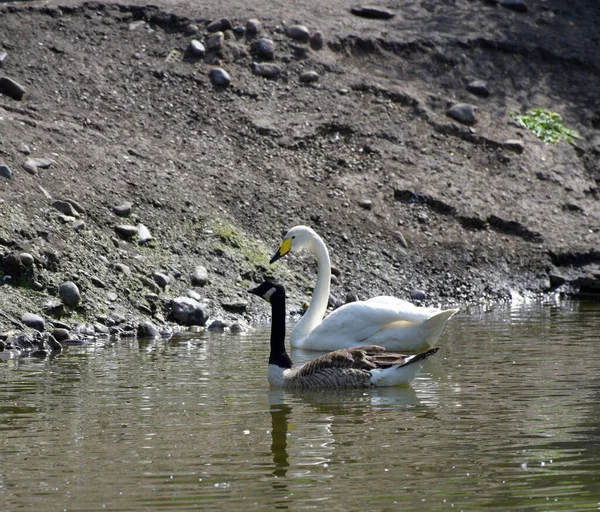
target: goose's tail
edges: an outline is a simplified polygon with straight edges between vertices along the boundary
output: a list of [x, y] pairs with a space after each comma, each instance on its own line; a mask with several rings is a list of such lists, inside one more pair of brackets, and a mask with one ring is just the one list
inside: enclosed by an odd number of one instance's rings
[[371, 370], [371, 384], [377, 386], [386, 386], [407, 385], [414, 379], [422, 367], [426, 360], [437, 352], [440, 348], [433, 348], [412, 356], [408, 356], [405, 362], [385, 369]]

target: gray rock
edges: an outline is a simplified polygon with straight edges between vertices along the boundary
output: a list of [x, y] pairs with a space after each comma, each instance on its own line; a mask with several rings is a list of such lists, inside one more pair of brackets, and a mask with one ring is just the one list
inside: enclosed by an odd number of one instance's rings
[[77, 218], [80, 216], [71, 203], [66, 201], [59, 200], [55, 200], [52, 204], [53, 207], [60, 212], [71, 217]]
[[35, 165], [37, 169], [44, 169], [48, 168], [52, 165], [53, 161], [49, 159], [43, 158], [33, 158], [28, 160], [29, 161], [30, 161]]
[[308, 42], [310, 37], [310, 33], [307, 27], [303, 25], [291, 25], [285, 28], [285, 32], [287, 36], [295, 40], [303, 42]]
[[201, 57], [205, 55], [206, 51], [206, 49], [204, 45], [199, 41], [195, 39], [190, 42], [190, 43], [188, 47], [188, 52], [192, 55], [197, 57]]
[[253, 36], [261, 32], [262, 30], [262, 23], [257, 19], [249, 19], [246, 24], [246, 31], [249, 36]]
[[136, 235], [138, 234], [138, 230], [137, 226], [129, 225], [117, 225], [114, 229], [117, 234], [125, 238], [131, 238]]
[[34, 160], [27, 160], [27, 161], [23, 163], [23, 167], [29, 174], [36, 175], [37, 173], [37, 167], [33, 161]]
[[507, 140], [503, 143], [503, 147], [508, 150], [521, 154], [524, 150], [525, 148], [524, 144], [521, 140], [515, 139], [509, 139], [511, 140]]
[[31, 328], [41, 332], [45, 331], [45, 320], [41, 316], [31, 313], [24, 313], [21, 318], [21, 322], [25, 325]]
[[66, 340], [69, 339], [70, 335], [69, 330], [68, 330], [64, 328], [56, 328], [51, 331], [51, 334], [57, 342], [62, 342]]
[[17, 150], [26, 155], [27, 155], [31, 154], [31, 150], [28, 145], [24, 143], [20, 143]]
[[4, 62], [6, 59], [8, 54], [6, 52], [2, 51], [0, 51], [0, 68], [3, 66]]
[[244, 300], [237, 300], [239, 301], [226, 302], [221, 304], [222, 308], [227, 311], [240, 314], [246, 312], [248, 306], [248, 302]]
[[215, 86], [223, 87], [227, 87], [231, 82], [231, 78], [229, 74], [225, 70], [221, 68], [213, 68], [210, 72], [210, 78], [212, 82]]
[[106, 297], [109, 302], [114, 302], [118, 300], [118, 296], [115, 292], [109, 291], [106, 293]]
[[156, 283], [161, 289], [165, 289], [166, 287], [170, 282], [170, 277], [167, 275], [163, 273], [159, 272], [154, 272], [152, 276], [152, 277]]
[[171, 308], [171, 316], [179, 323], [185, 325], [193, 325], [204, 326], [208, 318], [208, 314], [203, 305], [197, 301], [188, 297], [178, 297], [172, 301]]
[[232, 30], [233, 26], [231, 22], [228, 18], [224, 18], [212, 21], [206, 28], [209, 33], [214, 33], [220, 31]]
[[113, 213], [120, 217], [126, 217], [130, 215], [132, 210], [132, 206], [133, 206], [131, 202], [126, 202], [114, 207], [113, 208]]
[[0, 177], [6, 178], [7, 179], [11, 179], [12, 175], [12, 171], [11, 170], [8, 166], [4, 165], [0, 165]]
[[76, 231], [80, 231], [85, 228], [85, 222], [82, 220], [76, 220], [75, 222], [71, 223], [71, 225], [70, 227]]
[[147, 242], [153, 238], [148, 228], [144, 225], [140, 223], [137, 227], [138, 243], [143, 244]]
[[316, 31], [311, 34], [310, 39], [310, 45], [312, 49], [317, 50], [321, 50], [324, 46], [324, 37], [321, 31]]
[[421, 301], [425, 300], [427, 296], [425, 292], [424, 291], [419, 289], [416, 289], [411, 292], [411, 299], [414, 301]]
[[114, 265], [114, 270], [127, 276], [131, 275], [131, 271], [130, 267], [126, 265], [121, 263], [118, 263]]
[[224, 42], [224, 33], [219, 31], [207, 37], [205, 41], [207, 49], [210, 51], [218, 51], [222, 49]]
[[18, 101], [22, 99], [26, 92], [26, 89], [20, 84], [14, 80], [10, 78], [6, 77], [0, 77], [0, 92], [5, 95], [10, 97]]
[[229, 329], [230, 328], [230, 324], [229, 323], [225, 321], [220, 319], [217, 319], [210, 323], [210, 324], [207, 328], [207, 330], [215, 332], [224, 332], [224, 331]]
[[505, 7], [512, 10], [523, 13], [528, 12], [528, 7], [524, 0], [500, 0], [499, 2], [501, 6]]
[[467, 86], [467, 90], [472, 93], [479, 96], [484, 97], [488, 97], [490, 93], [487, 85], [487, 81], [478, 79], [470, 82]]
[[202, 301], [202, 297], [199, 293], [194, 290], [190, 289], [189, 288], [186, 292], [186, 296], [193, 299], [199, 301], [197, 302], [201, 302]]
[[148, 321], [144, 321], [137, 325], [137, 338], [143, 338], [147, 339], [156, 338], [160, 336], [160, 331], [152, 322]]
[[160, 292], [160, 288], [156, 282], [148, 277], [142, 276], [139, 278], [143, 285], [144, 285], [154, 293], [157, 294], [161, 293]]
[[64, 304], [68, 306], [73, 307], [80, 303], [81, 297], [80, 292], [76, 284], [72, 281], [68, 281], [63, 283], [59, 286], [59, 295]]
[[277, 79], [281, 73], [281, 69], [278, 65], [274, 64], [264, 63], [252, 63], [252, 70], [253, 74], [266, 78], [271, 79]]
[[366, 210], [371, 210], [373, 206], [373, 204], [371, 200], [366, 199], [362, 199], [358, 201], [359, 206], [362, 208]]
[[82, 323], [78, 324], [73, 328], [72, 333], [81, 336], [88, 336], [92, 337], [95, 336], [96, 332], [94, 325], [89, 323]]
[[208, 282], [208, 272], [206, 268], [202, 265], [198, 265], [194, 270], [192, 275], [191, 280], [193, 286], [205, 286]]
[[265, 38], [261, 38], [251, 44], [251, 51], [255, 54], [260, 58], [266, 60], [273, 60], [275, 52], [275, 46], [274, 42], [270, 39]]
[[29, 253], [24, 252], [19, 254], [19, 259], [20, 257], [21, 262], [24, 266], [29, 267], [33, 266], [35, 260], [33, 256]]
[[85, 208], [84, 208], [77, 202], [71, 199], [67, 199], [64, 199], [65, 202], [70, 203], [75, 211], [80, 214], [85, 214]]
[[244, 322], [240, 320], [235, 322], [230, 326], [230, 332], [235, 333], [245, 333], [249, 331], [250, 330], [250, 326]]
[[319, 80], [319, 75], [317, 72], [313, 71], [307, 71], [302, 73], [299, 77], [300, 82], [305, 83], [313, 83]]
[[463, 103], [453, 105], [447, 112], [447, 115], [460, 122], [464, 124], [471, 125], [476, 123], [474, 112], [474, 106], [471, 104]]
[[400, 231], [395, 231], [392, 233], [394, 237], [404, 248], [408, 248], [408, 245], [403, 235]]
[[396, 15], [391, 11], [383, 7], [367, 6], [358, 6], [350, 9], [350, 11], [353, 15], [366, 18], [375, 19], [380, 19], [387, 20], [392, 18]]

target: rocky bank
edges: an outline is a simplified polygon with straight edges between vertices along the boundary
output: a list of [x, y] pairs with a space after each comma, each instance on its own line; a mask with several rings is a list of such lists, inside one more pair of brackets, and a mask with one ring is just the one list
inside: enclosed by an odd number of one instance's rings
[[[311, 225], [328, 242], [334, 267], [331, 307], [376, 294], [392, 294], [427, 305], [467, 304], [508, 300], [515, 295], [553, 293], [596, 298], [600, 287], [600, 37], [600, 5], [593, 1], [548, 0], [543, 2], [473, 0], [398, 2], [349, 8], [345, 2], [280, 4], [274, 1], [255, 3], [163, 2], [160, 7], [135, 3], [0, 3], [0, 344], [50, 354], [54, 339], [79, 343], [99, 335], [166, 335], [183, 325], [237, 330], [265, 317], [264, 305], [250, 301], [245, 291], [268, 275], [286, 282], [295, 315], [309, 296], [317, 267], [311, 257], [293, 256], [272, 266], [268, 263], [286, 229], [298, 223]], [[581, 136], [571, 143], [548, 144], [515, 123], [511, 114], [537, 105], [556, 112]]]

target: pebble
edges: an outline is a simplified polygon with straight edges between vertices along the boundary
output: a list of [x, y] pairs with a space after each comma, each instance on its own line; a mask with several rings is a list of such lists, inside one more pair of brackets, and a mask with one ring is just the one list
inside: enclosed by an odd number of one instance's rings
[[136, 235], [138, 234], [138, 229], [136, 226], [130, 225], [117, 225], [114, 229], [117, 234], [123, 237], [127, 238], [131, 238]]
[[118, 300], [118, 296], [115, 292], [109, 291], [106, 293], [106, 297], [109, 302], [114, 302]]
[[476, 121], [474, 114], [474, 108], [473, 104], [463, 103], [453, 105], [447, 112], [447, 115], [460, 122], [467, 125], [474, 124]]
[[153, 239], [153, 238], [148, 228], [144, 225], [140, 223], [137, 227], [138, 242], [139, 244], [143, 244]]
[[85, 228], [85, 222], [82, 220], [76, 220], [76, 221], [71, 223], [70, 227], [76, 231], [80, 231]]
[[131, 271], [130, 267], [126, 265], [121, 263], [118, 263], [114, 265], [115, 272], [116, 271], [128, 276], [131, 275]]
[[170, 282], [170, 277], [167, 275], [163, 273], [159, 272], [154, 272], [152, 276], [152, 277], [156, 283], [161, 289], [165, 289], [166, 287]]
[[300, 82], [305, 83], [313, 83], [319, 80], [319, 75], [317, 72], [313, 71], [307, 71], [302, 73], [299, 77]]
[[207, 37], [205, 41], [207, 49], [210, 51], [217, 51], [221, 50], [224, 42], [224, 33], [219, 31]]
[[275, 52], [275, 43], [270, 39], [262, 38], [251, 43], [251, 51], [259, 57], [259, 58], [267, 60], [273, 60]]
[[210, 78], [213, 84], [220, 87], [226, 87], [230, 84], [231, 80], [230, 75], [226, 71], [221, 68], [213, 68], [210, 72]]
[[62, 342], [66, 340], [69, 339], [70, 335], [69, 330], [68, 330], [64, 328], [56, 328], [51, 331], [51, 334], [57, 342]]
[[75, 283], [71, 281], [66, 281], [59, 286], [59, 295], [64, 304], [68, 306], [73, 307], [80, 303], [81, 297], [79, 289]]
[[41, 332], [45, 331], [45, 320], [40, 316], [36, 314], [30, 313], [24, 313], [21, 317], [21, 322], [25, 325], [31, 328]]
[[7, 179], [11, 179], [12, 175], [12, 171], [11, 170], [8, 166], [4, 165], [0, 165], [0, 177], [6, 178]]
[[80, 323], [82, 324], [78, 324], [73, 328], [72, 332], [81, 336], [94, 336], [96, 332], [94, 325], [89, 323]]
[[324, 37], [321, 31], [316, 31], [311, 34], [310, 39], [310, 45], [312, 49], [317, 50], [321, 50], [324, 46]]
[[411, 292], [411, 300], [416, 301], [422, 301], [426, 299], [426, 294], [423, 290], [417, 289], [416, 289]]
[[132, 210], [133, 206], [131, 202], [126, 202], [114, 207], [113, 208], [113, 213], [120, 217], [126, 217], [130, 215]]
[[524, 144], [521, 140], [515, 139], [509, 139], [511, 140], [507, 140], [503, 143], [503, 147], [508, 150], [512, 151], [519, 154], [523, 153], [523, 152], [525, 148]]
[[367, 199], [363, 199], [358, 201], [358, 203], [360, 207], [366, 210], [371, 210], [373, 205], [372, 201]]
[[44, 169], [48, 168], [52, 165], [53, 161], [49, 159], [41, 158], [33, 158], [27, 160], [30, 161], [39, 169]]
[[197, 265], [192, 275], [191, 280], [193, 286], [198, 286], [202, 287], [208, 283], [208, 272], [206, 268], [201, 265]]
[[37, 173], [37, 167], [32, 160], [27, 160], [27, 161], [23, 163], [23, 167], [29, 174], [36, 175]]
[[26, 89], [20, 84], [14, 80], [10, 78], [6, 77], [0, 77], [0, 92], [18, 101], [22, 99], [26, 92]]
[[246, 24], [246, 31], [248, 35], [253, 36], [261, 32], [262, 30], [262, 23], [257, 19], [249, 19]]
[[394, 231], [393, 234], [394, 238], [405, 248], [408, 248], [408, 245], [403, 235], [400, 231]]
[[287, 36], [295, 40], [303, 42], [308, 42], [310, 37], [310, 33], [307, 27], [303, 25], [291, 25], [285, 28], [285, 32]]
[[171, 315], [176, 321], [184, 325], [193, 325], [204, 326], [208, 318], [208, 314], [201, 303], [189, 297], [179, 297], [172, 300], [171, 309]]
[[76, 218], [80, 216], [79, 214], [70, 202], [66, 201], [59, 200], [55, 200], [52, 204], [53, 207], [60, 212], [71, 217]]
[[4, 62], [5, 61], [8, 54], [6, 52], [2, 51], [0, 51], [0, 67], [2, 67]]
[[499, 2], [501, 6], [505, 7], [514, 11], [523, 13], [528, 12], [528, 7], [524, 0], [500, 0]]
[[240, 314], [246, 312], [248, 306], [248, 302], [244, 300], [237, 300], [239, 301], [226, 302], [221, 304], [222, 308], [227, 311]]
[[368, 6], [358, 6], [350, 9], [350, 11], [353, 15], [373, 19], [380, 19], [387, 20], [393, 18], [396, 14], [388, 9], [382, 7]]
[[479, 96], [484, 97], [488, 97], [490, 93], [487, 85], [487, 81], [478, 79], [470, 82], [467, 86], [467, 90], [472, 93]]
[[19, 151], [23, 154], [27, 155], [31, 154], [31, 150], [28, 145], [24, 143], [20, 143], [18, 147], [18, 151]]
[[195, 39], [190, 42], [188, 49], [188, 52], [192, 55], [194, 56], [201, 57], [205, 55], [206, 51], [206, 49], [204, 45], [199, 41]]
[[220, 319], [217, 319], [210, 323], [210, 325], [206, 329], [210, 331], [223, 332], [231, 327], [229, 323], [225, 321]]
[[147, 277], [143, 276], [139, 278], [143, 285], [147, 287], [149, 289], [154, 293], [158, 295], [160, 292], [160, 288], [157, 283], [153, 280]]
[[186, 296], [200, 302], [202, 300], [202, 296], [199, 293], [194, 290], [190, 289], [189, 288], [186, 292]]
[[271, 79], [276, 79], [280, 76], [281, 72], [281, 68], [275, 64], [261, 63], [252, 63], [252, 70], [253, 74], [266, 78]]
[[33, 256], [29, 253], [24, 252], [19, 254], [19, 258], [20, 258], [22, 264], [27, 267], [33, 266], [34, 262], [35, 261]]
[[250, 326], [246, 323], [240, 320], [233, 323], [230, 327], [230, 332], [233, 333], [245, 333], [249, 331], [250, 330]]
[[149, 321], [144, 321], [137, 325], [137, 337], [146, 339], [159, 337], [160, 335], [159, 329], [153, 323]]
[[221, 18], [223, 19], [212, 21], [207, 27], [207, 31], [210, 33], [221, 31], [232, 30], [233, 26], [231, 22], [228, 18]]

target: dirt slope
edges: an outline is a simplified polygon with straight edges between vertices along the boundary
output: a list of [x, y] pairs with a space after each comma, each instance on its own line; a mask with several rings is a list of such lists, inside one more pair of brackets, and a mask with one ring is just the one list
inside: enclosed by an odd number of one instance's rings
[[[313, 258], [294, 256], [272, 267], [267, 264], [286, 228], [298, 223], [311, 224], [330, 244], [333, 264], [340, 271], [332, 290], [332, 304], [385, 292], [407, 298], [424, 291], [426, 304], [506, 299], [515, 293], [539, 293], [558, 289], [570, 293], [597, 291], [600, 256], [600, 93], [600, 5], [593, 1], [550, 0], [529, 5], [527, 12], [518, 12], [489, 1], [425, 1], [382, 3], [394, 15], [390, 20], [370, 19], [352, 14], [344, 2], [161, 2], [159, 7], [130, 4], [0, 3], [0, 52], [6, 52], [0, 74], [16, 81], [27, 91], [21, 101], [0, 94], [0, 159], [11, 175], [0, 179], [0, 279], [0, 333], [29, 311], [54, 319], [45, 306], [56, 299], [59, 284], [70, 279], [81, 288], [83, 301], [62, 315], [69, 324], [120, 314], [137, 322], [147, 318], [160, 323], [168, 317], [171, 297], [187, 293], [195, 266], [206, 266], [210, 282], [196, 290], [206, 302], [212, 318], [234, 319], [265, 308], [248, 299], [245, 289], [269, 273], [286, 280], [296, 306], [309, 296], [315, 269]], [[515, 124], [509, 111], [523, 112], [534, 105], [558, 112], [582, 136], [573, 143], [546, 144]], [[196, 58], [188, 53], [191, 39], [207, 42], [209, 22], [225, 17], [242, 29], [251, 17], [261, 20], [262, 32], [253, 38], [242, 31], [225, 29], [223, 47]], [[447, 109], [458, 102], [474, 105], [476, 124], [464, 125], [448, 117]], [[144, 244], [116, 233], [115, 225], [146, 225], [154, 239]], [[251, 43], [262, 36], [276, 44], [273, 62], [258, 57]], [[84, 211], [73, 221], [51, 205], [56, 199], [72, 201]], [[253, 62], [279, 65], [280, 77], [271, 81], [253, 73]], [[34, 265], [15, 271], [4, 258], [25, 252], [34, 255]], [[214, 87], [208, 74], [215, 67], [221, 67], [232, 77], [229, 87]], [[289, 38], [285, 27], [297, 23], [308, 27], [310, 43]], [[159, 291], [147, 282], [157, 270], [171, 277], [169, 288]], [[23, 166], [31, 158], [49, 159], [50, 166], [31, 174]], [[470, 93], [466, 86], [475, 79], [487, 80], [488, 96]], [[127, 201], [134, 205], [129, 219], [117, 218], [112, 208]], [[303, 82], [306, 71], [317, 72], [317, 82]], [[316, 32], [322, 33], [324, 44], [320, 49]]]

